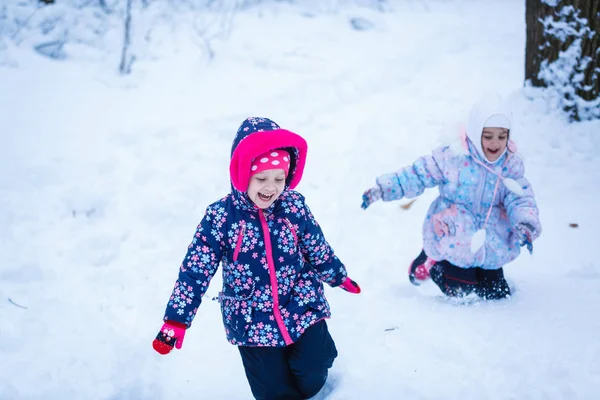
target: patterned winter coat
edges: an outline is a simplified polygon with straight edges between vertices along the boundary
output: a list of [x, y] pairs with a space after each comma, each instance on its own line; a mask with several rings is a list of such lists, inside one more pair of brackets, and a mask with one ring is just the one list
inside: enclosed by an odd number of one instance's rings
[[[334, 287], [340, 285], [347, 275], [345, 267], [334, 254], [301, 194], [292, 190], [300, 182], [306, 155], [306, 142], [296, 134], [279, 128], [277, 124], [265, 118], [249, 118], [240, 126], [233, 144], [230, 168], [233, 191], [208, 207], [204, 217], [198, 226], [179, 271], [179, 275], [167, 306], [164, 319], [180, 322], [190, 326], [211, 279], [221, 264], [223, 277], [223, 289], [218, 298], [228, 341], [235, 345], [283, 347], [295, 342], [307, 328], [322, 319], [330, 317], [330, 309], [324, 294], [323, 281]], [[258, 209], [245, 194], [250, 176], [250, 163], [258, 155], [277, 148], [286, 148], [291, 154], [291, 165], [285, 189], [277, 200], [267, 209]]]
[[[434, 150], [432, 155], [421, 157], [412, 165], [393, 173], [380, 176], [376, 181], [383, 191], [383, 200], [388, 201], [419, 196], [427, 188], [438, 187], [440, 195], [431, 205], [423, 225], [424, 250], [427, 256], [437, 261], [446, 260], [461, 268], [481, 267], [485, 269], [498, 269], [516, 258], [520, 252], [520, 237], [515, 228], [522, 223], [527, 223], [535, 228], [533, 240], [541, 234], [538, 210], [531, 186], [525, 178], [523, 161], [516, 153], [516, 147], [512, 141], [503, 155], [494, 163], [487, 161], [481, 148], [481, 134], [485, 121], [493, 115], [501, 114], [510, 119], [510, 114], [499, 103], [493, 102], [478, 104], [472, 111], [466, 133], [459, 143]], [[484, 238], [483, 246], [477, 246], [474, 236], [479, 229], [483, 235], [479, 238]]]

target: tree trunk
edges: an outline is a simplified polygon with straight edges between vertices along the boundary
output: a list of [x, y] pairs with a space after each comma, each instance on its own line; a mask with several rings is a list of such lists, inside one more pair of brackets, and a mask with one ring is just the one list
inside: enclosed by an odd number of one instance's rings
[[130, 50], [131, 44], [131, 20], [132, 4], [133, 0], [127, 0], [126, 5], [124, 25], [124, 39], [121, 58], [119, 69], [120, 73], [124, 75], [131, 73], [131, 65], [135, 57], [136, 56], [132, 55]]
[[[574, 120], [588, 119], [581, 110], [577, 110], [577, 104], [588, 102], [589, 107], [600, 106], [600, 0], [526, 0], [526, 44], [525, 81], [535, 87], [562, 87], [561, 92], [565, 92], [565, 109]], [[595, 118], [600, 118], [600, 110]], [[594, 114], [593, 110], [587, 110]]]
[[[553, 8], [548, 6], [540, 0], [526, 0], [526, 47], [525, 70], [525, 78], [526, 82], [530, 82], [534, 87], [546, 86], [545, 83], [538, 78], [538, 74], [542, 59], [556, 59], [558, 54], [558, 49], [552, 54], [542, 54], [539, 50], [546, 41], [543, 24], [539, 20], [547, 15], [551, 15]], [[548, 53], [555, 49], [547, 49]]]

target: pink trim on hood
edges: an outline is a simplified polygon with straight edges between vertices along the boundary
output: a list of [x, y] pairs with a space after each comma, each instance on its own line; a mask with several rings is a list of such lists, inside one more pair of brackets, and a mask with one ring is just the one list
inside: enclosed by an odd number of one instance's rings
[[300, 136], [290, 131], [283, 129], [278, 129], [270, 131], [260, 131], [252, 133], [245, 138], [238, 144], [233, 153], [230, 163], [230, 176], [233, 186], [238, 190], [242, 192], [246, 192], [250, 178], [252, 161], [259, 155], [268, 151], [283, 148], [287, 148], [291, 147], [298, 150], [295, 168], [289, 172], [293, 175], [289, 181], [289, 189], [294, 189], [299, 183], [302, 177], [306, 159], [307, 149], [307, 142]]

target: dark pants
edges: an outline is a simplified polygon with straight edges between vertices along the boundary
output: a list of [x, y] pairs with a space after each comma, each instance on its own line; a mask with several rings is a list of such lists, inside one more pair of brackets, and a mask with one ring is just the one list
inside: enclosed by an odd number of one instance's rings
[[511, 292], [508, 284], [504, 277], [503, 270], [502, 268], [495, 270], [487, 270], [479, 268], [479, 286], [477, 290], [477, 293], [480, 297], [491, 300], [505, 298], [511, 295]]
[[[511, 295], [510, 289], [504, 277], [502, 268], [495, 270], [488, 270], [477, 267], [473, 268], [461, 268], [456, 266], [445, 260], [436, 263], [430, 270], [430, 275], [433, 281], [441, 290], [445, 294], [452, 297], [461, 297], [474, 293], [485, 299], [491, 300], [505, 298]], [[422, 252], [419, 257], [423, 256], [425, 252]]]
[[255, 399], [260, 400], [298, 400], [310, 398], [316, 394], [324, 385], [328, 375], [328, 371], [338, 354], [335, 344], [323, 319], [307, 329], [298, 341], [286, 347], [258, 347], [238, 346], [240, 352], [248, 381]]
[[430, 275], [433, 281], [442, 291], [445, 295], [453, 297], [460, 297], [468, 295], [471, 293], [475, 292], [479, 284], [477, 273], [477, 268], [470, 268], [466, 269], [457, 267], [447, 261], [443, 260], [435, 264], [430, 271]]

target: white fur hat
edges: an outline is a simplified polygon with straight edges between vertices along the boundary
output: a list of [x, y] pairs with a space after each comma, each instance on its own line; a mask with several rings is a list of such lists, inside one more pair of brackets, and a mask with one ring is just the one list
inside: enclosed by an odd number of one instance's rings
[[483, 128], [487, 127], [504, 128], [510, 130], [510, 127], [511, 123], [509, 119], [506, 115], [500, 114], [496, 114], [491, 116], [484, 122]]
[[[483, 127], [498, 127], [510, 129], [511, 124], [512, 114], [508, 106], [502, 98], [497, 93], [484, 93], [474, 105], [469, 115], [469, 119], [466, 131], [468, 137], [484, 160], [487, 160], [481, 146], [481, 138]], [[511, 131], [511, 137], [513, 136]]]

